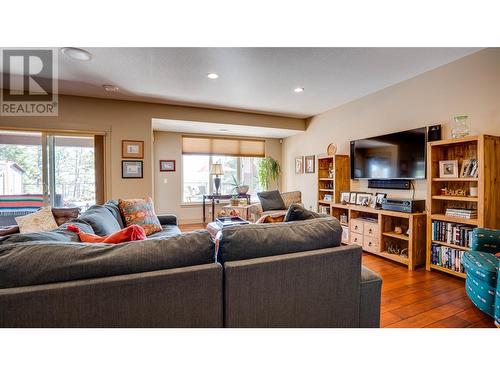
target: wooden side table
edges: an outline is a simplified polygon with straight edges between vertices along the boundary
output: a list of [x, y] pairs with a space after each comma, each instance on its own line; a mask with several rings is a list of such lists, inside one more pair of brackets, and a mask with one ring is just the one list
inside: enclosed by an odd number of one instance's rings
[[[207, 222], [206, 221], [206, 202], [207, 200], [211, 201], [212, 212], [211, 219], [213, 222], [215, 219], [215, 204], [220, 202], [222, 200], [230, 200], [233, 196], [228, 194], [226, 195], [222, 195], [206, 194], [208, 195], [203, 195], [202, 201], [203, 205], [203, 223]], [[249, 194], [241, 194], [237, 196], [239, 197], [237, 198], [244, 198], [247, 200], [248, 204], [249, 206], [251, 197]]]

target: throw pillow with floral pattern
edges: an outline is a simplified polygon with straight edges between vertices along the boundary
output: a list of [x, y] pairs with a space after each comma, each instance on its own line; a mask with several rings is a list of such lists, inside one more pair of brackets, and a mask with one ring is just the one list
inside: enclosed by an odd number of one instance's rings
[[124, 220], [127, 227], [135, 224], [141, 226], [147, 235], [153, 234], [162, 230], [162, 227], [155, 213], [152, 199], [149, 197], [146, 199], [119, 199], [119, 207]]

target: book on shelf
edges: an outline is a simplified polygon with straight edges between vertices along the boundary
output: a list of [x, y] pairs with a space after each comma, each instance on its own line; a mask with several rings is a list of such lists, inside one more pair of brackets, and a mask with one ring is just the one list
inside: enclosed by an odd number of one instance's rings
[[444, 215], [448, 216], [461, 218], [470, 219], [477, 218], [477, 209], [456, 208], [447, 208]]
[[457, 272], [464, 273], [464, 269], [462, 263], [464, 251], [448, 247], [435, 244], [432, 244], [431, 251], [431, 264], [439, 266]]
[[464, 247], [470, 247], [472, 236], [472, 231], [474, 227], [459, 224], [440, 221], [433, 221], [431, 231], [431, 239], [435, 241], [443, 242], [447, 243], [451, 245], [456, 245]]

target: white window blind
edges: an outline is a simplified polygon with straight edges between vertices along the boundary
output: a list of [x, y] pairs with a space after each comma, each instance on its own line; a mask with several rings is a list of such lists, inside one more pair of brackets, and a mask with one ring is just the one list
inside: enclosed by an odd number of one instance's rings
[[232, 138], [220, 138], [187, 136], [183, 136], [182, 141], [182, 153], [186, 155], [216, 155], [242, 157], [265, 157], [265, 141], [261, 140], [242, 139]]

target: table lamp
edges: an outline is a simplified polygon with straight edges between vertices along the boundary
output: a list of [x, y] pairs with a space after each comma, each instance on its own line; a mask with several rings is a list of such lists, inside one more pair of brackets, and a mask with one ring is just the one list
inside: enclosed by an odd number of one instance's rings
[[215, 195], [219, 195], [219, 191], [220, 185], [221, 180], [219, 176], [224, 174], [223, 173], [222, 164], [218, 163], [215, 163], [211, 165], [210, 170], [210, 175], [215, 175], [214, 181], [215, 187], [216, 190]]

